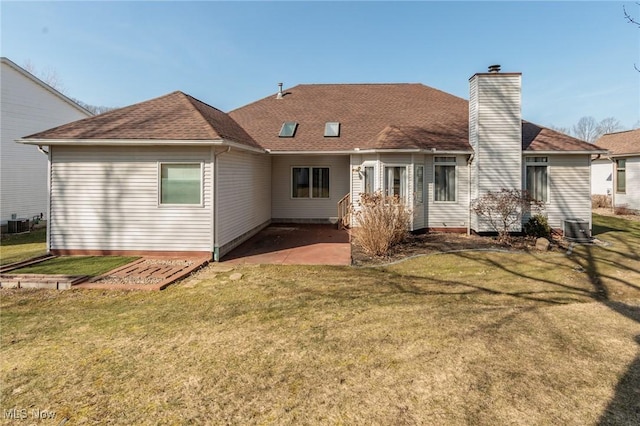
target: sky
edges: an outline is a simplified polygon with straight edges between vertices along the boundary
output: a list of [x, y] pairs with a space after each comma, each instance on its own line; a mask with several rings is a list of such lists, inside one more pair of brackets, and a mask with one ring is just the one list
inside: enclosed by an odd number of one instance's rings
[[522, 112], [525, 120], [547, 126], [572, 127], [582, 116], [592, 116], [598, 120], [614, 116], [626, 129], [640, 125], [640, 73], [633, 68], [635, 63], [640, 69], [640, 28], [625, 21], [622, 5], [640, 19], [640, 7], [634, 2], [514, 2], [326, 2], [214, 2], [146, 2], [11, 2], [0, 2], [1, 55], [22, 66], [30, 62], [37, 72], [54, 72], [62, 82], [65, 94], [92, 105], [121, 107], [180, 90], [226, 112], [276, 93], [279, 81], [285, 88], [308, 83], [422, 83], [468, 100], [468, 80], [475, 72], [485, 72], [490, 64], [501, 64], [503, 72], [522, 72]]

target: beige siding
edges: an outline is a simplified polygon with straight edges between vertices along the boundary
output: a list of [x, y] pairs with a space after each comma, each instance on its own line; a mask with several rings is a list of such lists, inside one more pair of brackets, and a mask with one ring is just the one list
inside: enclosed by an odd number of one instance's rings
[[428, 207], [427, 226], [431, 228], [456, 228], [467, 227], [468, 223], [468, 205], [469, 201], [468, 184], [469, 175], [466, 155], [458, 155], [456, 158], [457, 165], [456, 170], [456, 202], [434, 202], [434, 167], [433, 156], [429, 156], [427, 160], [427, 166], [425, 169], [425, 175], [427, 182], [428, 201], [429, 205]]
[[578, 218], [591, 221], [590, 179], [590, 159], [588, 155], [549, 155], [549, 168], [548, 172], [549, 182], [549, 200], [546, 206], [546, 213], [548, 217], [549, 225], [553, 228], [562, 228], [562, 221], [565, 219]]
[[216, 246], [221, 247], [220, 256], [224, 254], [250, 236], [252, 232], [269, 221], [271, 217], [271, 158], [265, 154], [251, 154], [244, 152], [231, 150], [231, 152], [220, 154], [218, 158], [216, 179], [218, 183], [217, 188], [217, 216], [216, 231], [218, 235], [216, 239]]
[[5, 223], [14, 212], [18, 217], [29, 218], [40, 213], [47, 214], [47, 157], [34, 146], [29, 146], [13, 142], [15, 140], [46, 129], [87, 117], [88, 115], [4, 62], [2, 62], [1, 75], [1, 116], [0, 121], [1, 125], [0, 204], [0, 222]]
[[[522, 134], [521, 113], [521, 76], [514, 74], [498, 74], [477, 74], [470, 80], [470, 141], [475, 151], [474, 170], [472, 194], [473, 198], [479, 197], [488, 191], [498, 191], [504, 188], [516, 189], [521, 187], [522, 154], [521, 149]], [[474, 228], [479, 231], [488, 231], [491, 229], [483, 221], [474, 219]]]
[[[272, 160], [272, 217], [274, 221], [300, 220], [337, 221], [337, 202], [350, 191], [350, 181], [351, 177], [349, 156], [333, 156], [273, 155]], [[306, 166], [330, 167], [330, 199], [292, 199], [291, 194], [291, 175], [293, 167], [303, 167]]]
[[[212, 182], [211, 149], [207, 147], [97, 147], [74, 147], [56, 146], [51, 149], [52, 161], [50, 249], [93, 250], [212, 251]], [[158, 162], [203, 162], [203, 206], [158, 206]]]
[[624, 206], [636, 210], [640, 210], [640, 157], [636, 156], [637, 157], [626, 157], [626, 193], [622, 194], [615, 194], [615, 202], [616, 206]]

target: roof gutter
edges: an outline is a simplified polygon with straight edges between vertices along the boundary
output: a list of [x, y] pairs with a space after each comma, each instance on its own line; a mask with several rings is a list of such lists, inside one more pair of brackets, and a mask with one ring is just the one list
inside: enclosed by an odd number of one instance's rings
[[609, 151], [605, 150], [600, 150], [578, 151], [548, 151], [550, 150], [532, 151], [526, 150], [521, 152], [524, 155], [539, 155], [539, 154], [543, 155], [566, 154], [577, 154], [588, 155], [605, 154]]
[[435, 154], [472, 154], [473, 150], [446, 150], [424, 149], [360, 149], [356, 148], [351, 150], [329, 151], [275, 151], [267, 149], [266, 151], [271, 154], [276, 155], [337, 155], [360, 154], [389, 153], [412, 153]]
[[27, 145], [50, 146], [129, 146], [229, 146], [238, 149], [261, 153], [265, 153], [266, 150], [256, 147], [252, 147], [225, 139], [209, 140], [177, 140], [169, 139], [165, 140], [143, 139], [38, 139], [22, 138], [15, 141]]

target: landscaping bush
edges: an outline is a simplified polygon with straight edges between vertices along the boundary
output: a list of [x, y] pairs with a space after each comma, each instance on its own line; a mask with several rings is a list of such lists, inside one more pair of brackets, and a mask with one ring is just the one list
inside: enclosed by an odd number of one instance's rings
[[611, 196], [601, 194], [591, 195], [592, 203], [592, 208], [610, 208], [611, 206]]
[[551, 235], [551, 228], [548, 223], [547, 217], [546, 217], [541, 214], [537, 214], [532, 216], [524, 226], [524, 231], [526, 235], [538, 238], [542, 237], [549, 238]]
[[621, 205], [615, 207], [614, 212], [617, 215], [621, 215], [625, 216], [626, 215], [635, 215], [636, 213], [634, 210], [629, 208], [628, 205]]
[[472, 201], [471, 210], [481, 218], [485, 219], [488, 223], [498, 235], [499, 241], [503, 243], [510, 243], [510, 232], [514, 229], [520, 230], [523, 214], [534, 209], [542, 209], [545, 204], [540, 201], [534, 200], [527, 191], [515, 189], [502, 189], [498, 191], [489, 191], [478, 198]]
[[393, 246], [403, 241], [407, 235], [411, 216], [410, 211], [399, 197], [384, 196], [380, 193], [372, 193], [370, 194], [361, 194], [360, 209], [356, 214], [356, 226], [353, 231], [354, 242], [360, 246], [365, 253], [376, 256], [385, 256]]

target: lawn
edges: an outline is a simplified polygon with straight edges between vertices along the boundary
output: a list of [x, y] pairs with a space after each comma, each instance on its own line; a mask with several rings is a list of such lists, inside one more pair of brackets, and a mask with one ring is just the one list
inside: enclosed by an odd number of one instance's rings
[[[640, 424], [640, 223], [594, 216], [596, 235], [608, 245], [577, 246], [572, 254], [467, 252], [426, 256], [384, 268], [273, 266], [247, 266], [223, 273], [217, 264], [162, 292], [1, 290], [0, 399], [3, 408], [55, 410], [57, 422], [69, 418], [68, 424], [282, 424], [568, 424]], [[242, 272], [242, 280], [230, 280], [230, 273]]]
[[3, 237], [0, 243], [0, 265], [3, 265], [18, 262], [46, 254], [46, 229], [42, 228], [25, 234], [12, 235]]
[[112, 256], [66, 256], [50, 259], [36, 264], [13, 270], [9, 274], [49, 274], [80, 275], [97, 276], [138, 259], [137, 257]]

